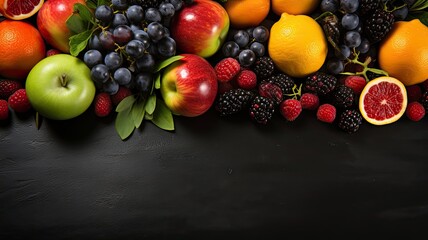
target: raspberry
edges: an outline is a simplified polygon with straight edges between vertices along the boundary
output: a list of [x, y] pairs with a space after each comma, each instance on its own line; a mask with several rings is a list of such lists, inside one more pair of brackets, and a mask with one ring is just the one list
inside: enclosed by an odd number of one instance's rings
[[406, 111], [406, 115], [410, 120], [415, 121], [420, 121], [425, 115], [425, 110], [424, 106], [421, 103], [414, 101], [407, 105]]
[[295, 99], [288, 99], [284, 101], [283, 101], [280, 106], [280, 111], [284, 118], [289, 121], [293, 121], [299, 116], [302, 111], [302, 107], [300, 101]]
[[422, 96], [422, 91], [419, 85], [414, 85], [410, 86], [407, 86], [406, 89], [407, 93], [408, 101], [409, 102], [419, 101]]
[[237, 76], [236, 80], [238, 87], [243, 89], [248, 90], [254, 89], [257, 85], [257, 77], [255, 73], [253, 71], [249, 70], [242, 70]]
[[302, 104], [302, 109], [312, 110], [316, 110], [318, 108], [319, 104], [319, 98], [317, 95], [310, 93], [303, 93], [300, 99], [301, 106]]
[[344, 81], [344, 85], [352, 89], [355, 94], [359, 95], [362, 91], [364, 88], [366, 84], [366, 79], [360, 76], [347, 76]]
[[320, 105], [317, 111], [317, 118], [318, 120], [323, 122], [330, 123], [334, 122], [334, 121], [336, 117], [336, 109], [333, 105], [329, 104], [323, 104], [321, 105]]
[[101, 93], [97, 94], [94, 100], [95, 108], [95, 112], [96, 116], [101, 117], [105, 117], [109, 115], [111, 113], [112, 109], [112, 102], [108, 93], [102, 92], [104, 93]]
[[16, 112], [26, 112], [30, 110], [31, 108], [31, 103], [30, 103], [26, 93], [26, 90], [24, 89], [20, 89], [16, 91], [9, 97], [8, 102], [9, 106]]
[[8, 119], [9, 115], [9, 111], [8, 104], [6, 100], [1, 99], [0, 102], [0, 120], [4, 120]]
[[131, 95], [132, 95], [132, 93], [130, 89], [126, 87], [122, 86], [120, 86], [118, 92], [116, 94], [110, 95], [111, 99], [112, 102], [114, 106], [116, 106], [125, 98]]
[[0, 99], [4, 99], [7, 100], [13, 93], [19, 89], [23, 88], [22, 84], [20, 82], [12, 80], [0, 80]]
[[228, 58], [222, 59], [221, 61], [216, 64], [215, 68], [214, 68], [219, 82], [227, 82], [233, 79], [240, 71], [240, 65], [238, 61], [235, 59], [230, 57]]

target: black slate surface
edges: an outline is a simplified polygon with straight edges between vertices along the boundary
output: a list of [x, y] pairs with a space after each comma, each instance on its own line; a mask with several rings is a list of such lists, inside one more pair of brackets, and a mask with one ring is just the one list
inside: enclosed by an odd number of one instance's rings
[[75, 119], [67, 121], [43, 121], [41, 128], [37, 130], [32, 116], [12, 116], [12, 120], [0, 126], [0, 239], [279, 239], [312, 239], [321, 237], [347, 239], [390, 239], [395, 236], [404, 239], [425, 239], [428, 235], [428, 163], [427, 154], [428, 135], [427, 118], [417, 124], [405, 119], [391, 125], [376, 127], [365, 123], [357, 134], [345, 134], [335, 127], [317, 121], [312, 112], [305, 112], [295, 123], [288, 123], [277, 114], [269, 127], [259, 127], [244, 117], [222, 119], [212, 110], [205, 115], [195, 118], [175, 117], [176, 132], [165, 132], [148, 122], [127, 141], [121, 141], [115, 132], [113, 118], [101, 121], [90, 111]]

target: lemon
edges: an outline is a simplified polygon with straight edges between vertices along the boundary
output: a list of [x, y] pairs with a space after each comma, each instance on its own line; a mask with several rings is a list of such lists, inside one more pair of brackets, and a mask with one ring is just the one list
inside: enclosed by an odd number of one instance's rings
[[286, 74], [292, 77], [303, 77], [318, 71], [323, 65], [327, 55], [328, 49], [328, 44], [326, 38], [322, 29], [316, 21], [310, 17], [305, 15], [291, 15], [286, 13], [282, 13], [280, 19], [271, 27], [268, 45], [268, 51], [270, 56], [277, 67]]

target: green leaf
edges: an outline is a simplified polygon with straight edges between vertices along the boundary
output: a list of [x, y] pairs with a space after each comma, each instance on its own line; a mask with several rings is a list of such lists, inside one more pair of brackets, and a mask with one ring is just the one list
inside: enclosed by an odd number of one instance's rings
[[78, 13], [81, 17], [84, 22], [89, 23], [94, 20], [94, 16], [93, 14], [88, 7], [80, 3], [75, 3], [73, 6], [74, 11]]
[[66, 25], [69, 30], [74, 34], [83, 32], [87, 29], [87, 25], [86, 24], [83, 20], [79, 14], [72, 14], [66, 21]]
[[154, 94], [152, 95], [150, 95], [145, 106], [145, 109], [147, 113], [151, 115], [155, 111], [156, 105], [156, 95]]
[[152, 120], [153, 119], [153, 115], [152, 114], [148, 114], [147, 111], [144, 117], [144, 119], [148, 120]]
[[155, 78], [155, 82], [154, 86], [155, 84], [155, 89], [160, 89], [161, 83], [161, 74], [159, 73], [157, 73], [155, 77], [157, 78]]
[[178, 55], [176, 56], [174, 56], [164, 60], [156, 65], [154, 71], [154, 72], [158, 72], [164, 68], [177, 61], [185, 57]]
[[428, 12], [424, 11], [417, 11], [415, 12], [411, 12], [406, 19], [407, 20], [419, 19], [422, 23], [428, 27]]
[[170, 109], [169, 109], [161, 99], [158, 99], [157, 103], [158, 103], [156, 108], [153, 114], [153, 119], [151, 120], [155, 125], [164, 130], [170, 130], [168, 131], [174, 130], [174, 125], [173, 116]]
[[132, 120], [133, 118], [135, 128], [139, 128], [144, 118], [145, 112], [145, 101], [146, 100], [142, 99], [133, 104], [132, 107], [131, 113], [132, 115]]
[[86, 48], [88, 42], [92, 34], [92, 30], [87, 30], [85, 31], [80, 33], [72, 36], [69, 38], [70, 52], [71, 55], [76, 56], [82, 51]]
[[117, 132], [123, 141], [124, 140], [130, 136], [134, 130], [135, 128], [133, 119], [131, 115], [131, 108], [129, 108], [125, 110], [118, 113], [116, 117], [115, 126]]
[[428, 0], [417, 0], [417, 1], [413, 3], [409, 9], [410, 12], [415, 11], [423, 10], [424, 9], [428, 7]]
[[85, 2], [87, 7], [91, 9], [96, 9], [97, 5], [97, 1], [95, 0], [86, 0]]
[[125, 110], [130, 109], [136, 100], [134, 96], [132, 95], [129, 96], [125, 98], [120, 102], [116, 108], [116, 112], [121, 112]]

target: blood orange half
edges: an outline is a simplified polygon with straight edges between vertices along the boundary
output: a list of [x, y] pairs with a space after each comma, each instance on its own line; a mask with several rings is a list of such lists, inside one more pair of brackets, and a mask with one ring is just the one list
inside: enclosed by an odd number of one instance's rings
[[28, 18], [32, 16], [40, 9], [44, 2], [44, 0], [0, 0], [0, 13], [4, 16], [10, 19], [16, 20], [20, 20]]
[[385, 76], [374, 79], [367, 83], [360, 95], [359, 104], [359, 108], [362, 115], [365, 120], [375, 125], [383, 125], [395, 122], [405, 113], [407, 102], [407, 94], [406, 89], [402, 82], [395, 78]]

